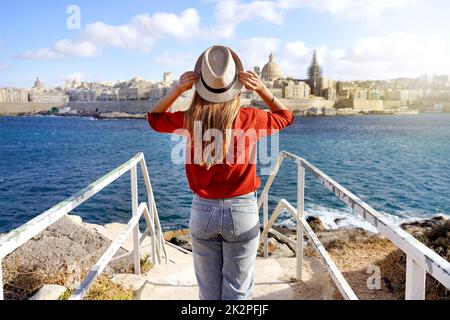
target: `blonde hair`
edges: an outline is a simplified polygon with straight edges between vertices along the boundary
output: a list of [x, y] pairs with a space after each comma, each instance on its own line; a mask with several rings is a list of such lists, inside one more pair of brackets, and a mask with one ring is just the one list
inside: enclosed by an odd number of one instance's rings
[[191, 139], [190, 143], [194, 143], [199, 140], [194, 138], [196, 125], [201, 124], [201, 133], [206, 132], [206, 139], [211, 139], [210, 133], [214, 130], [218, 130], [221, 134], [223, 139], [214, 140], [214, 150], [209, 154], [204, 157], [203, 151], [207, 143], [201, 139], [202, 143], [201, 149], [195, 145], [195, 159], [199, 159], [200, 165], [206, 167], [208, 170], [215, 165], [224, 163], [229, 151], [229, 146], [232, 141], [232, 131], [235, 120], [240, 108], [240, 95], [231, 101], [223, 103], [213, 103], [203, 99], [196, 91], [190, 107], [185, 114], [185, 128], [190, 134]]

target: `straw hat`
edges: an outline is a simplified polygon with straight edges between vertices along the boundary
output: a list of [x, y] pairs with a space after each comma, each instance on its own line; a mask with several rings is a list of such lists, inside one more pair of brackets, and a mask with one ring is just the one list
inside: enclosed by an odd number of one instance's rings
[[197, 93], [204, 99], [213, 103], [222, 103], [234, 100], [242, 90], [243, 86], [239, 79], [239, 72], [243, 70], [243, 66], [241, 61], [237, 54], [229, 48], [222, 46], [214, 46], [207, 49], [199, 58], [195, 67], [195, 72], [199, 75], [200, 79], [195, 85]]

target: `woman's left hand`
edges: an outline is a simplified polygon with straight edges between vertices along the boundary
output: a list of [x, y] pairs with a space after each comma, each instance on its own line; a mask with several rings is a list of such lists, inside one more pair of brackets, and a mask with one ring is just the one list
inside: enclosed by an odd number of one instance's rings
[[249, 90], [254, 91], [258, 93], [262, 91], [265, 87], [265, 86], [262, 80], [255, 72], [251, 71], [246, 71], [248, 72], [241, 71], [239, 74], [239, 78], [240, 80], [244, 85], [247, 90]]

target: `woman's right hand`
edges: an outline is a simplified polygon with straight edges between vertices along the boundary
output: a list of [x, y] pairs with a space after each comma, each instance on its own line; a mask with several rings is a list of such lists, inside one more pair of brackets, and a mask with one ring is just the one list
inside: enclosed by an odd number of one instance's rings
[[199, 76], [193, 71], [189, 71], [187, 72], [186, 72], [180, 77], [178, 85], [178, 90], [180, 94], [181, 94], [191, 89], [192, 89], [193, 85], [199, 81]]

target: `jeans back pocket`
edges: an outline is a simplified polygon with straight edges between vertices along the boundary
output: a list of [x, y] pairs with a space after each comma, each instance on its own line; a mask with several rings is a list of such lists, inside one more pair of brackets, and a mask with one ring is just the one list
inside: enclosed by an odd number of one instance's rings
[[208, 232], [208, 227], [209, 225], [215, 210], [215, 208], [211, 206], [200, 205], [193, 203], [191, 207], [191, 212], [189, 224], [189, 228], [191, 235], [199, 237], [205, 236]]
[[243, 241], [252, 239], [259, 235], [260, 227], [258, 210], [256, 202], [255, 204], [248, 204], [237, 206], [230, 206], [230, 212], [233, 225], [233, 236], [235, 237], [242, 238]]

